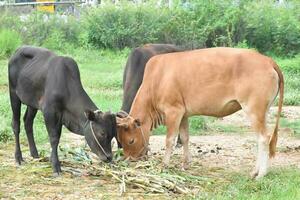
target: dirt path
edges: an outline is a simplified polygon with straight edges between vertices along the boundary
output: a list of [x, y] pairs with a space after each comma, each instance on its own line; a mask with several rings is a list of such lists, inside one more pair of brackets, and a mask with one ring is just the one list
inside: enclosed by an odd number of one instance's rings
[[[190, 136], [190, 145], [189, 145], [193, 160], [204, 166], [210, 167], [229, 168], [235, 169], [237, 171], [243, 170], [255, 166], [255, 161], [257, 149], [256, 133], [250, 131], [242, 134], [242, 135], [235, 133], [214, 133], [213, 135], [201, 136]], [[294, 130], [289, 127], [281, 127], [279, 131], [279, 138], [277, 146], [277, 150], [278, 152], [275, 158], [271, 161], [271, 165], [276, 167], [283, 166], [297, 166], [300, 170], [300, 138], [294, 138]], [[250, 123], [247, 117], [243, 111], [240, 111], [234, 114], [217, 120], [216, 124], [231, 125], [242, 127], [245, 126], [250, 128]], [[150, 145], [152, 153], [160, 155], [164, 153], [165, 136], [151, 136]], [[282, 118], [291, 122], [296, 120], [300, 120], [300, 107], [287, 106], [283, 108], [282, 114]], [[274, 126], [269, 124], [274, 121], [274, 117], [277, 112], [277, 107], [271, 107], [268, 119], [268, 128], [272, 131]], [[182, 155], [182, 149], [175, 149], [174, 154]]]
[[[256, 153], [257, 149], [255, 133], [250, 133], [247, 135], [221, 135], [199, 136], [192, 136], [190, 139], [190, 150], [192, 155], [193, 161], [207, 167], [230, 168], [238, 171], [249, 168], [255, 165]], [[300, 170], [300, 139], [296, 139], [292, 137], [280, 138], [278, 145], [278, 152], [276, 156], [272, 161], [272, 166], [291, 166], [289, 165], [297, 166]], [[151, 152], [154, 154], [163, 155], [165, 149], [164, 144], [165, 136], [152, 136], [150, 142]], [[182, 149], [175, 148], [174, 155], [182, 155]]]

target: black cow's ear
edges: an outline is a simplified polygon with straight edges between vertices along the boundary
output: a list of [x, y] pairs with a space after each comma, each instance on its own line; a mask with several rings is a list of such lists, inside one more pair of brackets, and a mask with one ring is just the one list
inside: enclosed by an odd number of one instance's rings
[[96, 117], [94, 112], [90, 110], [86, 110], [85, 113], [86, 118], [91, 121], [94, 121]]
[[101, 110], [97, 110], [93, 112], [96, 114], [104, 115], [102, 114], [104, 114]]

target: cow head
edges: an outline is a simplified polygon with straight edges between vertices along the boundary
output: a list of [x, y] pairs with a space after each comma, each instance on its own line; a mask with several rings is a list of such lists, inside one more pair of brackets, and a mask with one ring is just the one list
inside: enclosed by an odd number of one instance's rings
[[118, 115], [116, 119], [117, 123], [117, 137], [123, 148], [125, 158], [128, 158], [134, 160], [138, 159], [147, 154], [148, 150], [148, 148], [149, 134], [145, 134], [143, 129], [143, 125], [141, 123], [139, 119], [135, 119], [129, 116], [124, 117], [124, 116], [119, 117], [121, 116]]
[[87, 119], [87, 123], [85, 127], [85, 138], [92, 152], [96, 154], [100, 159], [106, 162], [108, 162], [112, 160], [112, 155], [111, 142], [112, 138], [116, 136], [116, 119], [115, 115], [109, 112], [104, 113], [100, 111], [93, 111], [87, 110], [85, 113]]

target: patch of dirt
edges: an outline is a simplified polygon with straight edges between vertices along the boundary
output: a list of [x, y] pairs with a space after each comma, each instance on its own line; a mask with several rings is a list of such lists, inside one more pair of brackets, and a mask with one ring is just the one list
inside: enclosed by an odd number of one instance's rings
[[[243, 171], [246, 167], [250, 173], [256, 162], [257, 146], [256, 136], [252, 133], [245, 135], [220, 135], [198, 136], [191, 136], [189, 148], [192, 155], [193, 162], [197, 162], [203, 166], [212, 167], [225, 168], [237, 171]], [[278, 142], [277, 149], [278, 151], [275, 158], [271, 161], [272, 166], [280, 167], [291, 166], [297, 166], [300, 170], [300, 139], [296, 139], [292, 137], [280, 137]], [[151, 153], [155, 155], [163, 155], [165, 150], [165, 136], [151, 136], [150, 143]], [[182, 148], [174, 148], [174, 155], [182, 155]]]

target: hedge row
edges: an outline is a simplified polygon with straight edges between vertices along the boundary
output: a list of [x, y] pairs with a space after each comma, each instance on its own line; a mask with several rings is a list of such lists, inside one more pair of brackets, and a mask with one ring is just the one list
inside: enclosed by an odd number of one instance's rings
[[258, 49], [259, 51], [272, 53], [283, 56], [290, 56], [300, 52], [300, 5], [298, 1], [290, 1], [284, 4], [279, 4], [274, 1], [268, 0], [262, 1], [238, 0], [194, 0], [193, 3], [177, 3], [173, 8], [159, 7], [155, 4], [148, 3], [142, 4], [125, 3], [117, 5], [107, 5], [94, 8], [82, 9], [80, 17], [53, 15], [46, 15], [39, 13], [33, 13], [25, 18], [20, 19], [8, 13], [0, 15], [0, 29], [9, 29], [19, 33], [23, 43], [41, 45], [51, 48], [64, 50], [65, 48], [77, 46], [86, 47], [121, 49], [125, 47], [134, 47], [146, 43], [173, 43], [190, 49], [197, 48], [219, 46], [244, 46]]

